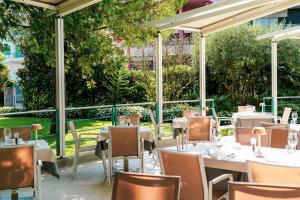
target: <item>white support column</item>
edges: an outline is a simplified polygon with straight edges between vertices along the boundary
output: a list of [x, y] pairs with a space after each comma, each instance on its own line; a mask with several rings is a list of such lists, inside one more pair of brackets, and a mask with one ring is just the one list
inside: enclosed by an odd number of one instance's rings
[[62, 18], [58, 18], [55, 22], [56, 44], [56, 106], [58, 113], [58, 120], [56, 120], [59, 124], [58, 123], [59, 131], [59, 137], [60, 141], [59, 148], [60, 152], [59, 154], [62, 158], [65, 154], [65, 82], [64, 61], [64, 22]]
[[158, 32], [158, 36], [156, 42], [156, 102], [158, 103], [158, 107], [159, 113], [158, 112], [159, 118], [159, 123], [162, 123], [163, 121], [163, 86], [162, 88], [163, 81], [163, 77], [162, 58], [162, 34]]
[[277, 58], [278, 60], [277, 53], [277, 42], [272, 42], [272, 92], [273, 104], [273, 108], [274, 116], [277, 117], [278, 108], [277, 103], [277, 95], [278, 97], [277, 90], [277, 71], [278, 63]]
[[[207, 107], [206, 106], [206, 40], [205, 36], [201, 36], [199, 44], [199, 86], [200, 92], [199, 90], [201, 104], [201, 108]], [[202, 112], [202, 116], [206, 116], [206, 112], [203, 108]]]

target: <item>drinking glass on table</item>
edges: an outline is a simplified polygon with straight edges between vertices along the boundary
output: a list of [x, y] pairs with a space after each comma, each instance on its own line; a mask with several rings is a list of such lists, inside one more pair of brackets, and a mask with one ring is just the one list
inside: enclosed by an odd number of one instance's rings
[[297, 112], [293, 112], [291, 116], [294, 123], [295, 125], [297, 122], [298, 115]]
[[291, 149], [296, 150], [296, 148], [298, 141], [298, 133], [294, 131], [290, 131], [288, 134], [288, 144]]
[[4, 143], [9, 143], [12, 136], [11, 129], [9, 128], [4, 128]]

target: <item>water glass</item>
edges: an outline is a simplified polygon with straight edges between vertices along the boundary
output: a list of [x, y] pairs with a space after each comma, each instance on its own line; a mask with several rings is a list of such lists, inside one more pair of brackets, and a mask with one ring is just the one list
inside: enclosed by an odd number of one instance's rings
[[293, 112], [291, 116], [294, 123], [295, 125], [297, 122], [298, 115], [297, 112]]
[[288, 144], [292, 149], [296, 150], [296, 148], [298, 141], [298, 133], [294, 131], [290, 131], [288, 135]]

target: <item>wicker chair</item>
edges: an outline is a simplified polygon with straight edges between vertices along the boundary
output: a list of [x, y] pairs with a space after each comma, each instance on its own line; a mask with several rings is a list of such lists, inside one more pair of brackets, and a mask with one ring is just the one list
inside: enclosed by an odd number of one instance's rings
[[182, 184], [181, 185], [180, 199], [196, 200], [201, 199], [208, 200], [217, 199], [221, 199], [226, 197], [226, 192], [214, 190], [213, 187], [216, 184], [227, 179], [232, 181], [233, 179], [232, 174], [225, 174], [218, 177], [212, 180], [207, 183], [203, 158], [200, 154], [189, 154], [182, 152], [177, 152], [160, 149], [158, 149], [160, 161], [161, 169], [163, 174], [168, 175], [180, 176]]
[[293, 186], [279, 185], [268, 184], [264, 183], [264, 184], [236, 182], [229, 182], [229, 199], [232, 200], [265, 200], [300, 200], [300, 187]]
[[180, 177], [176, 176], [160, 176], [143, 174], [125, 173], [116, 173], [113, 188], [112, 196], [112, 200], [142, 200], [140, 199], [147, 200], [179, 200], [180, 184]]
[[[122, 126], [120, 127], [109, 127], [109, 150], [108, 155], [110, 167], [109, 168], [110, 182], [108, 183], [111, 183], [111, 178], [113, 174], [113, 159], [124, 158], [126, 159], [131, 158], [139, 158], [141, 163], [141, 172], [144, 172], [144, 141], [140, 139], [139, 127], [137, 126]], [[124, 164], [124, 169], [125, 167], [125, 162]]]
[[37, 161], [35, 145], [27, 144], [25, 145], [9, 146], [5, 146], [0, 148], [0, 175], [1, 179], [0, 184], [0, 193], [4, 193], [11, 192], [12, 199], [16, 199], [15, 195], [20, 191], [33, 191], [35, 199], [40, 199], [40, 173], [41, 163]]

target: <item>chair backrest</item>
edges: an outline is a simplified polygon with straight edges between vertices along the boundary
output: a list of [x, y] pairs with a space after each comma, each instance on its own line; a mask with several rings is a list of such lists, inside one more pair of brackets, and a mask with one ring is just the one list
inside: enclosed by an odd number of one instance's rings
[[238, 106], [238, 112], [251, 112], [255, 111], [255, 106], [249, 105], [245, 105], [247, 106]]
[[127, 120], [130, 120], [130, 124], [135, 125], [139, 125], [140, 123], [140, 117], [136, 116], [134, 116], [120, 115], [122, 116], [118, 116], [117, 119], [117, 125], [127, 124]]
[[187, 118], [188, 120], [188, 141], [209, 141], [211, 136], [211, 118], [210, 116], [206, 116], [204, 117], [191, 117]]
[[202, 116], [202, 112], [198, 109], [193, 109], [189, 110], [185, 110], [182, 112], [182, 116], [187, 118], [190, 117], [198, 116]]
[[248, 175], [249, 182], [260, 183], [282, 184], [291, 185], [300, 185], [300, 167], [296, 167], [286, 166], [277, 165], [252, 161], [247, 161]]
[[109, 145], [109, 149], [112, 157], [127, 156], [140, 156], [141, 151], [140, 150], [140, 140], [139, 127], [137, 126], [117, 126], [113, 127], [109, 127], [109, 138], [110, 140]]
[[273, 123], [262, 122], [260, 123], [262, 127], [267, 128], [269, 127], [274, 128], [272, 127], [281, 128], [288, 128], [288, 125], [287, 124], [283, 124]]
[[155, 130], [157, 126], [156, 124], [156, 121], [154, 116], [154, 112], [150, 111], [149, 113], [153, 127]]
[[31, 127], [14, 127], [16, 128], [11, 128], [11, 133], [13, 134], [17, 132], [19, 133], [19, 137], [26, 141], [31, 140]]
[[[237, 127], [235, 131], [236, 137], [236, 142], [240, 143], [242, 145], [247, 145], [247, 146], [251, 145], [251, 138], [256, 138], [257, 140], [257, 135], [252, 135], [252, 128]], [[267, 131], [267, 134], [261, 136], [261, 146], [265, 147], [269, 147], [270, 145], [271, 136], [270, 132]]]
[[79, 140], [77, 132], [73, 121], [69, 121], [69, 127], [70, 127], [73, 138], [76, 145], [79, 143]]
[[35, 184], [37, 183], [36, 166], [36, 159], [35, 146], [26, 144], [26, 145], [9, 146], [1, 147], [0, 150], [0, 175], [1, 179], [0, 184], [0, 190], [8, 190], [10, 189], [15, 190], [23, 188], [35, 188]]
[[292, 109], [288, 107], [285, 107], [284, 112], [280, 121], [280, 124], [287, 124], [290, 116], [291, 112]]
[[290, 186], [279, 185], [267, 184], [257, 184], [241, 182], [229, 182], [229, 199], [232, 200], [253, 200], [251, 199], [260, 200], [300, 200], [300, 187]]
[[158, 149], [159, 156], [161, 169], [163, 174], [168, 175], [173, 175], [181, 177], [181, 183], [180, 199], [196, 200], [201, 199], [207, 199], [208, 195], [208, 189], [207, 182], [204, 165], [202, 156], [199, 154], [189, 154], [182, 152], [174, 152], [162, 149]]
[[176, 176], [161, 176], [141, 174], [128, 173], [124, 173], [116, 172], [115, 175], [114, 186], [113, 184], [112, 200], [142, 200], [140, 199], [147, 200], [179, 200], [180, 181], [180, 177]]
[[289, 131], [287, 127], [279, 126], [268, 126], [270, 127], [266, 127], [266, 131], [270, 131], [271, 132], [271, 136], [270, 147], [275, 148], [280, 148], [284, 149], [287, 144], [288, 136]]

